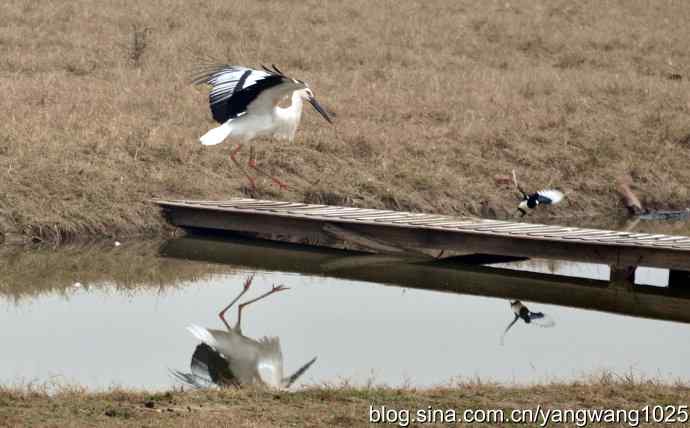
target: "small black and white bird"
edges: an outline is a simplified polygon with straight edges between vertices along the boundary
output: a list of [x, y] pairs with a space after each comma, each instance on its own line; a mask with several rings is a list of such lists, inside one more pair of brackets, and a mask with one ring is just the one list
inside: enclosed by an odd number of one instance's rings
[[550, 205], [559, 203], [564, 198], [564, 194], [557, 190], [547, 189], [528, 194], [519, 188], [518, 190], [522, 193], [522, 199], [518, 206], [518, 211], [520, 211], [522, 217], [527, 214], [527, 209], [534, 209], [540, 205]]
[[510, 307], [514, 314], [514, 318], [505, 329], [500, 342], [503, 346], [505, 336], [507, 333], [520, 318], [527, 324], [534, 324], [543, 327], [553, 327], [556, 323], [548, 316], [541, 312], [532, 312], [523, 304], [518, 300], [510, 302]]
[[[248, 175], [235, 158], [242, 145], [258, 137], [267, 137], [293, 141], [300, 121], [303, 107], [303, 100], [307, 100], [329, 123], [333, 123], [331, 118], [324, 108], [318, 103], [312, 91], [304, 81], [291, 78], [282, 73], [275, 65], [258, 70], [235, 65], [221, 64], [205, 65], [198, 69], [193, 78], [193, 84], [207, 84], [211, 86], [209, 100], [212, 118], [221, 125], [210, 130], [199, 139], [202, 145], [218, 145], [229, 137], [240, 142], [230, 155], [234, 164], [244, 172], [254, 189], [254, 179]], [[287, 187], [283, 182], [257, 168], [252, 151], [248, 166], [260, 173], [269, 177], [282, 188]], [[284, 108], [277, 105], [289, 95], [292, 103]]]

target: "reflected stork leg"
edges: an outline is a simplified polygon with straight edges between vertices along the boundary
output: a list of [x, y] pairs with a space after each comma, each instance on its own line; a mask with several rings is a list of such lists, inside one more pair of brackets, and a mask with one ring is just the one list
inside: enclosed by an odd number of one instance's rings
[[223, 322], [229, 331], [231, 328], [227, 321], [226, 321], [224, 316], [227, 310], [234, 304], [247, 292], [251, 285], [254, 277], [254, 273], [248, 278], [246, 279], [243, 285], [243, 290], [238, 294], [236, 298], [231, 301], [225, 308], [220, 311], [218, 315], [222, 322]]
[[271, 290], [253, 299], [243, 303], [239, 304], [238, 309], [238, 316], [237, 323], [235, 327], [235, 331], [241, 332], [241, 323], [242, 309], [250, 304], [269, 296], [270, 295], [277, 292], [288, 290], [289, 288], [282, 285], [276, 286], [274, 284]]
[[283, 190], [287, 190], [288, 188], [287, 184], [259, 168], [257, 166], [255, 158], [254, 147], [250, 145], [250, 155], [249, 160], [247, 165], [259, 173], [271, 179], [275, 184], [279, 186], [279, 188]]
[[237, 153], [239, 152], [242, 147], [242, 144], [238, 144], [236, 148], [231, 152], [230, 157], [232, 161], [242, 172], [245, 175], [249, 182], [252, 190], [256, 190], [256, 186], [254, 178], [249, 175], [248, 173], [237, 160], [236, 157]]

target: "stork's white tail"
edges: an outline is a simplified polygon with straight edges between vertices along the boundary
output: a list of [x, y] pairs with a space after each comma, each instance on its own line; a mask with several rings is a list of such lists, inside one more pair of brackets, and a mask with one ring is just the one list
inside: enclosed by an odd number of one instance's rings
[[215, 339], [211, 333], [205, 328], [197, 325], [192, 324], [186, 328], [195, 338], [209, 346], [217, 350], [217, 343]]
[[216, 145], [222, 142], [230, 135], [232, 131], [232, 127], [229, 121], [217, 127], [210, 130], [200, 138], [201, 145]]

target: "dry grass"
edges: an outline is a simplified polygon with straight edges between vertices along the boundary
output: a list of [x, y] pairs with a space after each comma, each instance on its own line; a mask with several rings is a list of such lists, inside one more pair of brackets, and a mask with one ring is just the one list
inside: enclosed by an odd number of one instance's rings
[[190, 86], [188, 76], [196, 58], [209, 56], [240, 64], [276, 63], [289, 73], [308, 80], [320, 99], [338, 115], [335, 129], [310, 112], [306, 115], [295, 143], [259, 142], [259, 162], [291, 184], [291, 190], [280, 194], [269, 182], [261, 181], [258, 197], [505, 217], [512, 215], [515, 202], [512, 190], [495, 186], [493, 176], [517, 168], [526, 187], [556, 186], [569, 193], [568, 203], [551, 214], [609, 215], [624, 211], [615, 192], [615, 177], [631, 174], [646, 205], [657, 208], [690, 206], [690, 101], [690, 3], [681, 1], [470, 1], [354, 1], [345, 2], [244, 0], [217, 2], [162, 1], [62, 1], [4, 0], [0, 5], [0, 175], [0, 232], [8, 239], [54, 240], [80, 234], [109, 235], [160, 231], [164, 226], [156, 208], [145, 202], [152, 197], [225, 198], [246, 192], [242, 175], [228, 162], [229, 144], [204, 149], [196, 139], [212, 126], [204, 89]]
[[[620, 378], [604, 375], [598, 378], [581, 382], [544, 384], [525, 387], [503, 386], [478, 382], [465, 382], [451, 386], [420, 390], [405, 388], [372, 387], [368, 388], [332, 387], [314, 387], [291, 393], [278, 393], [255, 389], [152, 393], [116, 390], [104, 393], [91, 393], [74, 387], [50, 396], [40, 388], [0, 389], [0, 426], [95, 426], [147, 427], [179, 425], [194, 427], [213, 426], [227, 426], [276, 427], [280, 426], [331, 427], [371, 426], [368, 422], [369, 406], [414, 410], [419, 409], [453, 409], [459, 413], [465, 409], [504, 409], [508, 415], [512, 409], [534, 409], [539, 403], [545, 409], [611, 408], [616, 409], [639, 409], [646, 405], [669, 404], [678, 405], [687, 404], [690, 397], [690, 388], [686, 385], [665, 385], [626, 377]], [[449, 426], [495, 426], [488, 424], [461, 424]], [[610, 424], [586, 425], [614, 427], [630, 425]], [[573, 428], [576, 424], [555, 424]], [[500, 426], [527, 426], [506, 423]], [[663, 426], [660, 424], [644, 424], [640, 426]], [[440, 426], [429, 424], [411, 426]]]

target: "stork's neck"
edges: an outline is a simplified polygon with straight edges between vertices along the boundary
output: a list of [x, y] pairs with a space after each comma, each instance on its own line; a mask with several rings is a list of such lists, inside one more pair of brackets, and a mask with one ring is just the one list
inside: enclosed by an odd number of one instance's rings
[[295, 113], [298, 117], [301, 116], [302, 111], [303, 107], [303, 98], [299, 92], [300, 91], [294, 91], [292, 95], [291, 104], [290, 109], [294, 110]]
[[296, 119], [298, 120], [300, 119], [303, 107], [303, 98], [296, 90], [291, 96], [291, 104], [285, 108], [277, 106], [273, 109], [274, 113], [279, 119], [292, 121]]
[[301, 119], [303, 104], [303, 97], [297, 92], [293, 92], [291, 99], [291, 104], [287, 107], [283, 108], [278, 106], [274, 108], [273, 113], [277, 127], [272, 132], [275, 137], [282, 138], [292, 141], [293, 140], [299, 123]]

